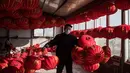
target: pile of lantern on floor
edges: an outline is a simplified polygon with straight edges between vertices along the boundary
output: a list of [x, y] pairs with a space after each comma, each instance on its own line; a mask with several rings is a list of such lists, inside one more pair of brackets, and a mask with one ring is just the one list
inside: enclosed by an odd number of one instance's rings
[[79, 38], [78, 43], [79, 45], [75, 47], [72, 51], [72, 58], [75, 63], [79, 65], [84, 69], [87, 71], [92, 72], [98, 69], [100, 65], [100, 63], [105, 63], [109, 60], [111, 56], [111, 52], [109, 47], [107, 46], [101, 47], [97, 45], [96, 44], [94, 40], [91, 36], [87, 35], [83, 35]]
[[0, 59], [0, 73], [35, 73], [36, 70], [43, 69], [48, 70], [56, 68], [56, 67], [58, 63], [58, 57], [54, 55], [45, 55], [49, 52], [47, 51], [52, 51], [54, 50], [47, 49], [43, 50], [40, 48], [39, 47], [38, 43], [37, 45], [32, 46], [28, 48], [26, 48], [26, 51], [21, 53], [16, 53], [9, 55], [8, 55], [4, 57], [1, 56]]

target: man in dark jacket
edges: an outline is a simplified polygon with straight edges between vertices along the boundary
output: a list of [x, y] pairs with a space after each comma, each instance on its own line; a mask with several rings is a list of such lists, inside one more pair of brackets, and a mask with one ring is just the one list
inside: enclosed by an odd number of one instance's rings
[[62, 71], [65, 65], [66, 67], [66, 72], [68, 73], [72, 73], [72, 59], [71, 55], [72, 47], [73, 49], [76, 44], [77, 46], [77, 38], [74, 36], [70, 34], [69, 34], [71, 30], [72, 26], [70, 24], [66, 24], [64, 28], [64, 32], [60, 34], [56, 35], [56, 37], [45, 45], [44, 47], [51, 47], [55, 45], [57, 46], [56, 51], [56, 55], [57, 55], [59, 59], [59, 63], [57, 67], [57, 72], [55, 73], [62, 73]]

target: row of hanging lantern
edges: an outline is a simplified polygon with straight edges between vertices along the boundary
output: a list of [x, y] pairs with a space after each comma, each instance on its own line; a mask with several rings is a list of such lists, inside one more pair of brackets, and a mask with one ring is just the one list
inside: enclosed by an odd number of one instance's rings
[[108, 1], [104, 3], [89, 10], [83, 13], [79, 13], [81, 14], [75, 16], [75, 17], [70, 18], [66, 20], [67, 23], [74, 24], [84, 22], [91, 20], [97, 19], [98, 18], [102, 16], [109, 15], [116, 13], [118, 9], [125, 10], [126, 10], [130, 9], [130, 1], [128, 0], [112, 0]]
[[[67, 23], [73, 24], [80, 23], [86, 21], [88, 21], [96, 19], [102, 16], [107, 15], [113, 14], [118, 10], [116, 9], [121, 9], [125, 10], [130, 8], [130, 1], [128, 0], [116, 0], [115, 2], [112, 0], [106, 2], [85, 12], [83, 13], [81, 13], [73, 17], [66, 20], [62, 19], [64, 18], [58, 17], [54, 17], [47, 15], [43, 15], [42, 10], [39, 5], [39, 0], [0, 0], [0, 27], [5, 28], [3, 27], [10, 29], [24, 29], [24, 28], [28, 29], [45, 28], [50, 28], [55, 26], [59, 27], [65, 25]], [[17, 27], [19, 26], [27, 26], [25, 27]], [[32, 20], [35, 20], [33, 23]], [[8, 22], [8, 21], [12, 21], [10, 22]], [[22, 22], [25, 21], [27, 22]], [[7, 21], [6, 23], [5, 21], [6, 21]], [[20, 20], [20, 24], [19, 22]], [[7, 23], [9, 24], [6, 24]]]
[[116, 37], [124, 39], [129, 38], [130, 40], [130, 25], [119, 25], [121, 26], [112, 27], [108, 26], [110, 27], [106, 27], [104, 28], [100, 27], [92, 29], [84, 30], [76, 30], [71, 32], [71, 34], [77, 37], [80, 37], [82, 35], [86, 35], [84, 34], [90, 35], [95, 38], [104, 38], [109, 39], [116, 38]]
[[39, 0], [0, 0], [0, 28], [13, 29], [29, 29], [44, 28], [50, 28], [55, 26], [59, 27], [60, 26], [65, 25], [65, 20], [63, 18], [59, 17], [54, 17], [44, 14], [43, 15], [42, 8], [40, 8], [39, 4]]

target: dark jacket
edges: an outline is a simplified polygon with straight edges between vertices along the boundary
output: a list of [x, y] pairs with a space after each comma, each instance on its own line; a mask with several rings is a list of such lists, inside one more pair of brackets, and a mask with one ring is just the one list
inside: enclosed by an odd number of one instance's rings
[[64, 57], [64, 58], [70, 56], [71, 56], [72, 47], [73, 49], [76, 44], [77, 46], [77, 42], [78, 42], [76, 37], [70, 34], [61, 33], [61, 34], [56, 35], [56, 37], [48, 43], [47, 43], [50, 47], [56, 45], [57, 46], [56, 50], [56, 54], [57, 56]]

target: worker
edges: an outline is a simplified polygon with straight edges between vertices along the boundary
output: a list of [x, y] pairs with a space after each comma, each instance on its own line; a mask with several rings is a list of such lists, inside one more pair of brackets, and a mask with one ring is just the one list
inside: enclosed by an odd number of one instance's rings
[[77, 45], [77, 38], [74, 36], [68, 33], [72, 32], [71, 31], [72, 27], [70, 24], [66, 24], [64, 28], [64, 32], [60, 34], [56, 35], [56, 37], [45, 45], [44, 48], [51, 47], [56, 45], [57, 46], [56, 51], [56, 56], [58, 56], [59, 60], [59, 64], [58, 62], [56, 73], [62, 73], [64, 66], [66, 67], [66, 72], [68, 73], [72, 73], [72, 61], [71, 52], [75, 45]]

